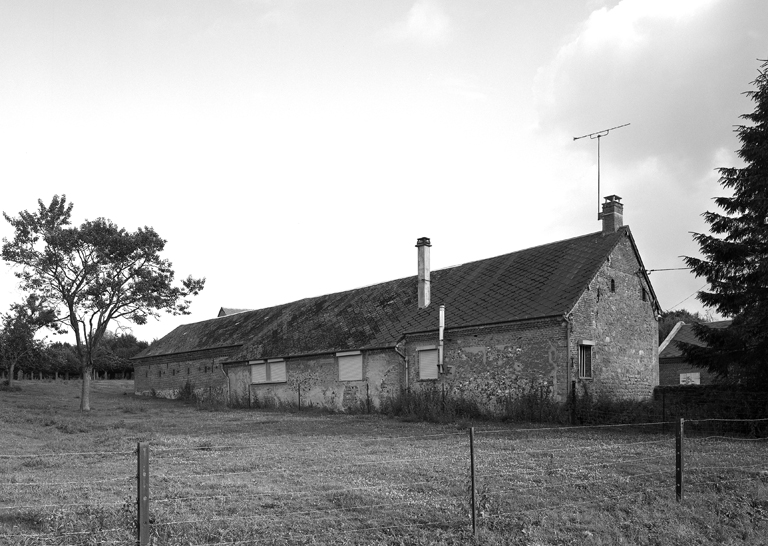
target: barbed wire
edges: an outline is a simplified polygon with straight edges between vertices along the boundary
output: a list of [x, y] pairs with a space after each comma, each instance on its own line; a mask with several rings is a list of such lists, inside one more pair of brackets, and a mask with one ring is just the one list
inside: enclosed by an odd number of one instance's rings
[[522, 485], [525, 487], [511, 489], [495, 490], [490, 489], [490, 494], [500, 495], [506, 493], [520, 493], [526, 491], [548, 489], [559, 487], [576, 487], [584, 485], [607, 484], [613, 484], [617, 481], [625, 480], [629, 480], [640, 477], [653, 476], [663, 474], [663, 471], [659, 470], [654, 472], [633, 474], [622, 476], [615, 476], [613, 480], [602, 480], [588, 479], [577, 481], [571, 481], [562, 483], [546, 484], [536, 484], [532, 485], [528, 483]]
[[[400, 502], [369, 505], [357, 505], [353, 507], [346, 507], [322, 509], [316, 509], [290, 512], [292, 516], [307, 515], [321, 513], [339, 512], [380, 508], [395, 506], [402, 506], [415, 504], [418, 501], [412, 500]], [[206, 517], [206, 522], [213, 521], [246, 520], [271, 518], [272, 515], [258, 514], [244, 516], [220, 516]], [[201, 522], [198, 518], [193, 520], [183, 520], [167, 522], [153, 523], [156, 527], [160, 526], [187, 525]]]
[[[279, 442], [252, 444], [224, 445], [212, 445], [168, 447], [149, 445], [153, 454], [157, 454], [178, 451], [200, 451], [231, 450], [255, 448], [279, 447], [304, 446], [314, 444], [327, 444], [327, 439], [314, 441], [310, 440], [288, 444]], [[452, 432], [424, 435], [392, 436], [386, 436], [370, 438], [363, 438], [362, 441], [369, 442], [403, 440], [414, 440], [431, 439], [443, 437], [467, 436], [469, 432]], [[350, 442], [358, 442], [362, 440], [358, 437], [346, 438], [341, 437], [337, 440], [347, 440]]]
[[123, 477], [88, 481], [88, 482], [79, 481], [61, 482], [0, 482], [0, 486], [50, 486], [73, 485], [87, 486], [113, 482], [119, 482], [123, 481], [128, 482], [135, 480], [137, 476], [121, 476]]
[[394, 488], [404, 486], [429, 485], [433, 483], [432, 481], [424, 481], [420, 482], [406, 482], [395, 484], [382, 484], [378, 485], [331, 489], [319, 491], [267, 491], [258, 493], [251, 495], [217, 495], [205, 496], [183, 497], [166, 497], [159, 499], [152, 499], [152, 503], [160, 503], [201, 499], [223, 499], [227, 498], [238, 499], [251, 499], [260, 498], [264, 496], [279, 496], [284, 495], [289, 496], [312, 496], [334, 494], [348, 492], [379, 489], [386, 488]]
[[484, 430], [475, 430], [475, 435], [484, 434], [508, 433], [531, 432], [554, 431], [568, 431], [607, 428], [622, 428], [633, 427], [656, 426], [669, 424], [673, 424], [673, 421], [661, 421], [659, 422], [654, 422], [627, 424], [614, 424], [592, 425], [565, 426], [553, 427], [528, 428], [522, 429], [506, 429]]
[[[501, 451], [489, 452], [495, 454], [503, 454], [507, 456], [511, 455], [537, 453], [544, 453], [569, 451], [579, 451], [602, 450], [611, 449], [615, 447], [622, 447], [671, 443], [672, 439], [664, 438], [666, 439], [643, 442], [632, 442], [616, 444], [594, 444], [586, 446], [571, 446], [559, 448], [550, 448], [527, 450]], [[483, 450], [480, 444], [478, 451]]]
[[[481, 473], [479, 478], [498, 477], [517, 474], [537, 474], [543, 472], [557, 472], [582, 470], [586, 468], [606, 467], [613, 466], [658, 460], [669, 458], [667, 454], [652, 457], [629, 459], [608, 462], [604, 461], [586, 464], [579, 464], [578, 468], [568, 467], [564, 467], [535, 469], [531, 469], [520, 466], [515, 466], [513, 471], [509, 472], [503, 472], [487, 474], [488, 473]], [[488, 468], [481, 466], [478, 471]]]
[[[66, 532], [48, 533], [26, 534], [0, 534], [0, 538], [39, 538], [73, 536], [93, 534], [93, 530], [87, 530], [85, 531], [74, 531]], [[125, 532], [126, 528], [115, 528], [111, 529], [98, 529], [98, 533], [104, 533]]]
[[[31, 509], [54, 508], [61, 508], [77, 506], [86, 506], [91, 507], [95, 505], [92, 503], [64, 503], [60, 504], [42, 504], [22, 506], [0, 506], [0, 510], [12, 510]], [[115, 506], [124, 505], [125, 501], [115, 502], [102, 502], [100, 500], [96, 506]]]
[[26, 454], [6, 455], [0, 455], [0, 459], [46, 458], [51, 457], [74, 456], [89, 456], [96, 455], [100, 456], [111, 455], [135, 455], [137, 450], [129, 452], [120, 451], [116, 452], [69, 452], [47, 453]]

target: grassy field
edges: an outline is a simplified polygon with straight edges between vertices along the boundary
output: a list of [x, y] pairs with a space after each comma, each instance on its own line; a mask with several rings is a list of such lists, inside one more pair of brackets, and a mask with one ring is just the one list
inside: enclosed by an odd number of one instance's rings
[[[522, 545], [611, 544], [768, 544], [768, 441], [743, 437], [710, 436], [701, 422], [685, 440], [686, 474], [684, 502], [675, 502], [675, 437], [659, 426], [552, 428], [484, 422], [439, 425], [401, 421], [375, 415], [340, 415], [201, 408], [175, 401], [133, 397], [131, 381], [95, 381], [90, 414], [78, 412], [78, 382], [20, 382], [21, 391], [0, 391], [0, 544], [129, 544], [135, 539], [136, 443], [150, 443], [150, 490], [153, 545], [232, 544], [518, 544]], [[477, 535], [472, 535], [469, 426], [475, 427]]]

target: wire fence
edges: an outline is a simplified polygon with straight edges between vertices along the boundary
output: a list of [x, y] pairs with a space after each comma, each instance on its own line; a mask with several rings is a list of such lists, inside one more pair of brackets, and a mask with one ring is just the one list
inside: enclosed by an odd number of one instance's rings
[[[765, 489], [768, 483], [768, 438], [721, 434], [725, 419], [568, 427], [494, 428], [408, 436], [289, 437], [222, 445], [204, 441], [140, 443], [136, 451], [43, 453], [0, 456], [0, 544], [39, 545], [131, 544], [222, 545], [344, 542], [362, 543], [422, 535], [437, 543], [442, 537], [469, 538], [480, 529], [524, 533], [523, 522], [557, 513], [573, 518], [590, 509], [687, 498], [739, 488]], [[743, 429], [746, 420], [727, 420]], [[751, 424], [762, 427], [768, 419], [757, 419]]]

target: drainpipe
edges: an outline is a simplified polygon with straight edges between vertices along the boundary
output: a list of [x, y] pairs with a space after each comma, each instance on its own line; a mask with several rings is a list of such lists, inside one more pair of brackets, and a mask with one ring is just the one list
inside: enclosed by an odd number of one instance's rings
[[571, 320], [568, 314], [564, 314], [563, 318], [565, 322], [566, 334], [566, 343], [567, 347], [566, 356], [566, 394], [567, 396], [571, 394], [572, 384], [572, 374], [573, 362], [571, 354], [571, 345], [570, 341], [571, 327]]
[[439, 308], [439, 333], [438, 356], [438, 365], [439, 373], [444, 374], [444, 340], [445, 318], [445, 305], [441, 304]]
[[406, 340], [404, 334], [396, 344], [394, 348], [395, 352], [403, 359], [405, 367], [405, 383], [406, 391], [410, 390], [409, 389], [409, 376], [408, 361], [407, 357], [404, 353], [399, 350], [398, 346]]

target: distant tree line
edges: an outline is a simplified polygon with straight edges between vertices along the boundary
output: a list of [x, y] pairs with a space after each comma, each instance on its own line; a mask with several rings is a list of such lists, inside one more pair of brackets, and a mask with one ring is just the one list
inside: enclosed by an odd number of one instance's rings
[[[20, 335], [13, 339], [14, 332], [9, 332], [4, 327], [0, 331], [0, 369], [7, 385], [20, 376], [50, 378], [81, 377], [81, 365], [75, 347], [69, 343], [57, 341], [48, 343], [29, 337], [24, 341]], [[134, 367], [130, 359], [148, 346], [147, 342], [138, 340], [133, 334], [127, 333], [118, 334], [107, 332], [94, 352], [93, 361], [93, 372], [100, 377], [115, 379], [120, 378], [128, 379], [133, 377]]]

